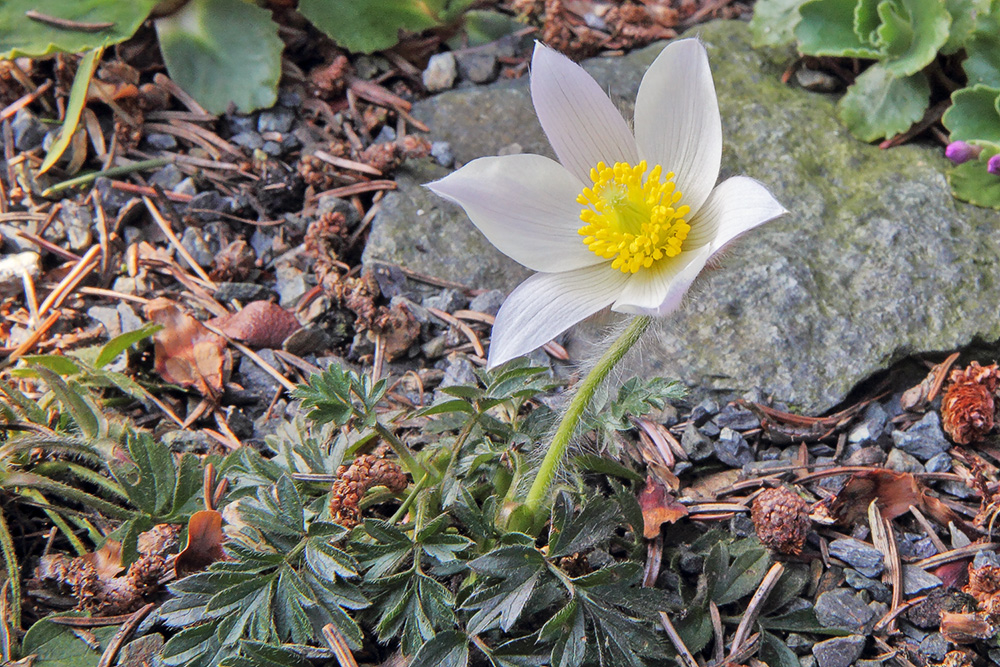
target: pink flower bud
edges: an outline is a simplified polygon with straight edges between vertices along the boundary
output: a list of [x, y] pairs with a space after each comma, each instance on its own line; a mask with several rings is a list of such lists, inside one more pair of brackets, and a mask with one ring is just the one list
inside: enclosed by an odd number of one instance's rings
[[992, 156], [987, 163], [987, 171], [992, 174], [996, 175], [1000, 175], [1000, 154]]
[[946, 149], [946, 156], [956, 164], [961, 164], [970, 160], [978, 158], [981, 149], [971, 145], [963, 141], [956, 141], [949, 144]]

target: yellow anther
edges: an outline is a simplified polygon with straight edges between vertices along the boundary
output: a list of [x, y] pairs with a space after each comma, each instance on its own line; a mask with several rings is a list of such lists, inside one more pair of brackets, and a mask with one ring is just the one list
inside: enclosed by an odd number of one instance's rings
[[671, 171], [661, 178], [663, 171], [661, 165], [655, 165], [643, 181], [648, 165], [644, 160], [635, 165], [619, 162], [610, 167], [601, 161], [589, 171], [593, 187], [585, 187], [576, 201], [583, 206], [579, 218], [586, 224], [578, 230], [586, 246], [599, 257], [612, 260], [611, 267], [626, 273], [635, 273], [641, 268], [650, 268], [656, 261], [679, 254], [690, 230], [685, 218], [691, 210], [689, 206], [677, 206], [682, 197], [673, 181], [675, 174]]

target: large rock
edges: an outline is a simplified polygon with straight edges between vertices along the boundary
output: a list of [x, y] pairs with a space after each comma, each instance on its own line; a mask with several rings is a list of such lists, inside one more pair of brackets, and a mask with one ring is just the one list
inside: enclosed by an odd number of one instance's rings
[[[997, 212], [968, 206], [951, 198], [944, 174], [947, 163], [938, 147], [911, 145], [885, 150], [854, 140], [835, 118], [836, 96], [811, 93], [779, 82], [791, 54], [752, 50], [746, 25], [738, 22], [714, 22], [694, 29], [708, 47], [724, 124], [723, 177], [743, 173], [764, 182], [792, 213], [742, 238], [717, 269], [699, 278], [685, 307], [645, 338], [639, 361], [643, 372], [681, 378], [699, 394], [738, 395], [756, 386], [804, 410], [817, 412], [835, 405], [859, 381], [914, 352], [947, 350], [1000, 337], [1000, 283], [993, 275], [1000, 252]], [[428, 274], [482, 288], [511, 289], [529, 273], [491, 247], [456, 206], [443, 202], [419, 185], [447, 173], [436, 165], [420, 162], [399, 177], [400, 190], [385, 197], [365, 253], [365, 262], [388, 261]], [[432, 138], [449, 142], [459, 162], [512, 149], [552, 155], [531, 108], [527, 79], [448, 92], [415, 105], [414, 114], [432, 127]], [[657, 44], [624, 57], [591, 59], [584, 66], [629, 110], [642, 74], [662, 47]], [[614, 315], [601, 315], [572, 331], [568, 348], [578, 358], [586, 354]]]

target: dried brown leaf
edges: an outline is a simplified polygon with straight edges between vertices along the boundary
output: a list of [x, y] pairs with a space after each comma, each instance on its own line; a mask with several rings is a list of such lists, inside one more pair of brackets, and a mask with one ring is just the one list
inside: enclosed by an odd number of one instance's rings
[[191, 516], [188, 526], [188, 539], [185, 547], [176, 558], [174, 566], [177, 576], [181, 577], [202, 570], [212, 563], [224, 559], [224, 553], [222, 547], [223, 534], [222, 529], [222, 516], [217, 510], [201, 510]]
[[164, 380], [186, 387], [195, 387], [202, 395], [215, 399], [221, 394], [224, 383], [224, 368], [228, 365], [225, 339], [211, 332], [174, 302], [161, 297], [148, 302], [145, 309], [148, 320], [164, 326], [154, 336], [155, 368]]
[[253, 348], [278, 348], [287, 337], [299, 329], [301, 325], [292, 313], [271, 301], [255, 301], [247, 304], [241, 311], [231, 315], [214, 318], [208, 322], [218, 328], [225, 334]]
[[684, 505], [680, 504], [667, 488], [652, 476], [647, 476], [646, 483], [638, 499], [644, 521], [644, 538], [653, 540], [659, 533], [664, 523], [673, 523], [688, 515], [688, 510]]

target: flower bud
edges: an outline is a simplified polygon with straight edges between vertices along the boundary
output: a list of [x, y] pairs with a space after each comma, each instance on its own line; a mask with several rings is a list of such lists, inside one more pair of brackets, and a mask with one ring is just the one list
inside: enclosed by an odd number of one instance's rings
[[961, 164], [970, 160], [978, 158], [981, 148], [973, 146], [963, 141], [956, 141], [949, 144], [946, 148], [946, 157], [956, 164]]
[[992, 174], [996, 175], [1000, 175], [1000, 154], [992, 156], [987, 163], [987, 171]]

